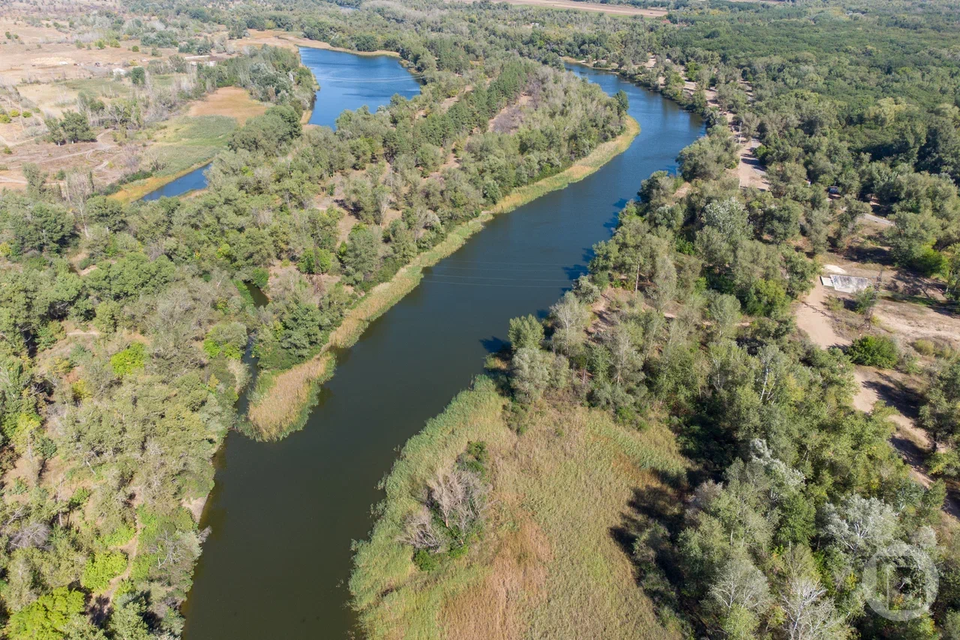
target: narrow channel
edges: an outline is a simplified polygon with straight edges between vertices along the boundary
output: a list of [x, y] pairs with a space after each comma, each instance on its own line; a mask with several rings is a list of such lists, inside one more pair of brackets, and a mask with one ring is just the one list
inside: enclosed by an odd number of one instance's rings
[[[590, 177], [497, 218], [456, 253], [426, 272], [422, 284], [374, 323], [354, 347], [339, 355], [336, 374], [323, 388], [321, 398], [304, 429], [277, 443], [258, 443], [231, 432], [218, 458], [216, 483], [201, 525], [212, 527], [197, 569], [186, 613], [188, 639], [341, 638], [350, 636], [356, 622], [347, 605], [352, 541], [366, 537], [372, 525], [371, 507], [382, 498], [376, 484], [390, 469], [399, 448], [481, 371], [485, 355], [503, 345], [509, 318], [533, 312], [543, 314], [587, 267], [591, 245], [610, 236], [617, 211], [636, 194], [640, 181], [658, 169], [674, 169], [676, 153], [703, 133], [702, 121], [659, 96], [603, 72], [577, 67], [571, 69], [612, 94], [624, 89], [630, 99], [630, 113], [643, 128], [629, 149]], [[336, 64], [358, 64], [357, 60], [377, 60], [324, 51], [323, 59], [335, 54]], [[383, 67], [366, 75], [361, 65], [351, 71], [357, 84], [383, 73]], [[321, 79], [328, 70], [309, 53], [303, 60]], [[392, 84], [368, 82], [363, 91], [379, 85], [396, 91]]]

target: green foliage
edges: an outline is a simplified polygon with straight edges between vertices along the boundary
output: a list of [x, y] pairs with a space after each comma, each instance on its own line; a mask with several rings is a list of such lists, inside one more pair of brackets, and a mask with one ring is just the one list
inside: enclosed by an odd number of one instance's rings
[[297, 267], [302, 273], [309, 274], [324, 274], [329, 272], [333, 264], [334, 258], [333, 253], [323, 248], [316, 247], [305, 250], [297, 263]]
[[74, 619], [82, 614], [84, 607], [84, 594], [62, 587], [53, 590], [39, 598], [31, 604], [15, 612], [10, 618], [6, 628], [6, 633], [11, 640], [60, 640], [65, 637], [67, 627]]
[[87, 560], [80, 583], [87, 589], [94, 592], [99, 592], [106, 588], [112, 579], [121, 574], [127, 568], [127, 558], [125, 554], [119, 551], [115, 552], [100, 553]]
[[874, 366], [880, 368], [894, 368], [899, 360], [899, 352], [895, 343], [889, 338], [881, 336], [872, 336], [868, 335], [855, 340], [846, 353], [854, 363], [869, 366]]
[[538, 319], [532, 315], [528, 315], [523, 317], [511, 319], [509, 325], [508, 337], [511, 345], [511, 349], [515, 352], [523, 348], [530, 348], [539, 349], [544, 339], [544, 330], [542, 325]]
[[430, 572], [435, 570], [441, 565], [441, 558], [425, 549], [419, 549], [414, 553], [413, 560], [418, 569], [424, 572]]
[[271, 155], [276, 155], [289, 143], [300, 136], [302, 129], [300, 121], [300, 112], [292, 106], [283, 105], [269, 108], [263, 115], [250, 119], [244, 126], [235, 132], [229, 144], [231, 149], [265, 153]]
[[125, 349], [111, 356], [110, 363], [112, 369], [115, 376], [122, 378], [130, 374], [143, 369], [146, 361], [146, 355], [144, 343], [134, 342]]

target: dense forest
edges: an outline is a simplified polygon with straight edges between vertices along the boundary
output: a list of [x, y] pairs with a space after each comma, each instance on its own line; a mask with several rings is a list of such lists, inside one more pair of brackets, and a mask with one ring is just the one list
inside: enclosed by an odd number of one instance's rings
[[[615, 71], [705, 115], [709, 134], [680, 153], [680, 175], [636, 176], [638, 199], [623, 210], [613, 238], [595, 247], [589, 273], [542, 319], [527, 316], [510, 323], [510, 350], [493, 358], [483, 388], [494, 395], [508, 436], [518, 438], [546, 412], [594, 412], [628, 435], [654, 433], [674, 439], [681, 458], [665, 476], [670, 504], [648, 509], [621, 534], [641, 590], [655, 603], [659, 622], [680, 634], [716, 637], [960, 637], [960, 556], [942, 523], [943, 483], [921, 488], [887, 442], [892, 428], [882, 409], [868, 414], [853, 410], [851, 361], [902, 363], [904, 357], [880, 340], [865, 340], [849, 353], [819, 350], [799, 337], [790, 315], [791, 303], [810, 289], [823, 251], [844, 248], [858, 236], [861, 215], [871, 213], [894, 222], [885, 240], [897, 265], [938, 282], [951, 297], [960, 281], [960, 84], [956, 7], [944, 2], [745, 4], [672, 2], [663, 21], [495, 5], [301, 1], [269, 7], [256, 3], [133, 2], [126, 17], [105, 12], [94, 19], [107, 40], [136, 35], [145, 46], [176, 47], [183, 56], [221, 51], [251, 30], [279, 30], [353, 51], [394, 51], [422, 83], [421, 95], [376, 111], [344, 112], [335, 131], [300, 124], [312, 101], [313, 79], [291, 50], [256, 47], [197, 70], [194, 83], [106, 106], [93, 99], [48, 124], [52, 141], [65, 146], [90, 139], [103, 126], [132, 131], [217, 87], [239, 86], [271, 107], [235, 131], [209, 171], [209, 188], [196, 196], [125, 204], [110, 196], [120, 185], [54, 186], [40, 168], [30, 168], [26, 192], [0, 192], [0, 418], [4, 499], [0, 507], [0, 591], [8, 638], [177, 638], [184, 626], [180, 611], [203, 540], [196, 512], [213, 486], [212, 457], [230, 428], [247, 428], [235, 407], [251, 376], [244, 354], [254, 354], [265, 372], [283, 371], [316, 355], [352, 308], [378, 283], [519, 188], [560, 172], [623, 130], [625, 104], [562, 71], [565, 57]], [[495, 533], [488, 495], [498, 489], [497, 463], [482, 441], [470, 441], [440, 474], [391, 485], [372, 542], [360, 548], [352, 589], [365, 623], [373, 630], [392, 601], [478, 556]], [[928, 612], [904, 624], [871, 615], [859, 575], [876, 551], [907, 542], [932, 557], [940, 574], [940, 593]], [[941, 475], [955, 477], [959, 365], [945, 356], [929, 371], [921, 421], [938, 442]], [[756, 138], [770, 190], [742, 189], [728, 171], [736, 166], [740, 139]], [[184, 64], [182, 56], [140, 69], [134, 81]], [[265, 289], [270, 303], [255, 308], [247, 285]], [[902, 579], [919, 599], [919, 571]], [[399, 558], [388, 575], [375, 559]]]

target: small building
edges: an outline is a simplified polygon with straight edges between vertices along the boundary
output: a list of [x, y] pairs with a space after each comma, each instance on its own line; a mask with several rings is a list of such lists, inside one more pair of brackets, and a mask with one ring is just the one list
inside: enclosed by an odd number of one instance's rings
[[840, 292], [853, 294], [863, 290], [871, 286], [872, 282], [870, 279], [861, 277], [834, 274], [829, 276], [820, 276], [821, 282], [824, 286], [832, 288]]

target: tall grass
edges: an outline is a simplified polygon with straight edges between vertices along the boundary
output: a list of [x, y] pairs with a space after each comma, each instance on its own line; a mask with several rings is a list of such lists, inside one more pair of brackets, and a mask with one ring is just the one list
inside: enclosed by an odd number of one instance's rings
[[[416, 287], [422, 278], [423, 269], [434, 265], [457, 250], [495, 216], [510, 212], [552, 191], [556, 191], [585, 178], [627, 149], [641, 130], [637, 121], [628, 116], [625, 120], [624, 130], [618, 137], [600, 145], [592, 152], [563, 171], [532, 184], [515, 189], [492, 208], [479, 216], [454, 228], [443, 241], [431, 249], [418, 255], [407, 265], [399, 270], [391, 280], [375, 287], [348, 313], [338, 328], [332, 332], [327, 344], [313, 360], [328, 357], [330, 348], [348, 348], [358, 340], [369, 325]], [[291, 423], [278, 431], [272, 427], [263, 431], [263, 438], [281, 437], [303, 425]], [[316, 385], [318, 381], [303, 377], [303, 384]], [[310, 398], [310, 393], [295, 393], [294, 398]], [[257, 429], [261, 425], [251, 416], [250, 423]], [[257, 402], [251, 402], [251, 415], [257, 410]], [[302, 415], [302, 406], [290, 415]]]
[[332, 354], [326, 353], [281, 372], [266, 372], [259, 377], [255, 389], [251, 394], [247, 418], [249, 425], [244, 425], [244, 430], [257, 439], [274, 440], [303, 427], [312, 408], [316, 403], [320, 384], [333, 375], [335, 362]]
[[124, 185], [113, 197], [125, 203], [136, 200], [184, 175], [209, 163], [227, 144], [233, 131], [238, 127], [237, 121], [234, 117], [207, 115], [203, 116], [182, 116], [171, 121], [156, 137], [155, 144], [151, 147], [165, 163], [164, 168], [151, 177]]
[[[668, 480], [682, 475], [687, 466], [669, 430], [658, 424], [640, 432], [615, 424], [607, 413], [560, 400], [539, 408], [524, 434], [519, 436], [503, 422], [503, 400], [489, 379], [479, 378], [472, 389], [458, 395], [445, 411], [408, 442], [384, 484], [386, 499], [377, 507], [378, 519], [369, 541], [359, 543], [349, 587], [365, 634], [372, 639], [402, 637], [433, 638], [680, 638], [679, 629], [657, 617], [652, 601], [638, 588], [631, 559], [611, 533], [633, 516], [630, 503], [639, 493], [658, 497], [668, 510], [682, 509], [682, 503]], [[448, 468], [471, 440], [487, 443], [492, 509], [481, 535], [465, 557], [444, 560], [438, 568], [428, 573], [418, 570], [412, 560], [412, 549], [398, 541], [408, 516], [420, 507], [426, 483], [439, 468]]]

